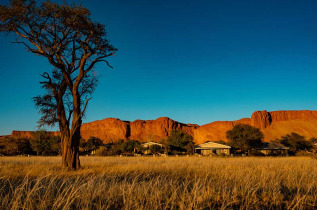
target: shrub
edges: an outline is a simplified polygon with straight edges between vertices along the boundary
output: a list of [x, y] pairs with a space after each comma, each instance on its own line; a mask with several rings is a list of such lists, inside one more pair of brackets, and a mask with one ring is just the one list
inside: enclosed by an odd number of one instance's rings
[[293, 155], [294, 155], [300, 151], [303, 150], [308, 150], [312, 149], [313, 146], [311, 142], [306, 140], [306, 138], [305, 137], [293, 132], [293, 133], [282, 136], [281, 139], [275, 140], [275, 142], [280, 143], [287, 147], [289, 147], [289, 153]]
[[32, 152], [32, 151], [29, 140], [25, 138], [19, 138], [5, 137], [0, 139], [0, 154], [3, 155], [7, 155], [11, 156], [14, 155], [31, 154]]
[[103, 146], [99, 147], [96, 151], [96, 155], [99, 156], [105, 156], [109, 155], [109, 148], [105, 146]]
[[176, 130], [171, 130], [170, 134], [168, 137], [167, 142], [170, 149], [179, 152], [186, 152], [190, 154], [194, 153], [193, 152], [194, 144], [193, 137], [187, 134], [182, 131]]
[[61, 147], [60, 142], [61, 144], [61, 140], [60, 136], [52, 136], [50, 135], [46, 132], [42, 130], [40, 131], [36, 131], [30, 141], [31, 146], [32, 150], [36, 152], [37, 155], [57, 155], [61, 153]]

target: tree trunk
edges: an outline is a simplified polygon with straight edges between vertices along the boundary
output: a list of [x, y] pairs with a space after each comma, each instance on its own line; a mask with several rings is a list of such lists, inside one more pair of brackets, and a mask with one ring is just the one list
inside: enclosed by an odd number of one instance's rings
[[67, 135], [62, 137], [62, 166], [65, 168], [73, 170], [76, 170], [80, 168], [79, 151], [80, 131], [80, 129], [77, 129], [74, 133], [74, 135], [70, 136]]
[[79, 152], [79, 145], [81, 136], [80, 133], [80, 129], [82, 121], [81, 120], [80, 98], [79, 94], [77, 90], [73, 90], [73, 115], [72, 124], [70, 132], [67, 133], [70, 134], [63, 137], [65, 138], [62, 138], [62, 163], [63, 167], [74, 170], [76, 170], [80, 168]]

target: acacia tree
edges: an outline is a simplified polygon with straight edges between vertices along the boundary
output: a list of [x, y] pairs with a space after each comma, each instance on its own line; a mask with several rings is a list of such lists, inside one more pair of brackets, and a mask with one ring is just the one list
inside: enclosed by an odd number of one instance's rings
[[62, 165], [67, 168], [76, 169], [80, 168], [79, 153], [80, 129], [82, 122], [82, 118], [86, 109], [88, 102], [97, 82], [93, 69], [97, 63], [104, 62], [111, 68], [106, 58], [113, 55], [117, 50], [107, 41], [105, 26], [92, 20], [88, 9], [81, 6], [71, 5], [66, 4], [60, 5], [47, 1], [39, 5], [33, 0], [11, 0], [9, 5], [0, 5], [0, 32], [14, 33], [16, 37], [15, 43], [24, 45], [27, 50], [32, 53], [46, 58], [52, 66], [52, 70], [44, 72], [40, 75], [45, 79], [41, 83], [43, 88], [46, 90], [46, 94], [33, 98], [42, 116], [39, 122], [41, 126], [45, 124], [52, 126], [57, 122], [61, 131], [62, 151]]
[[263, 133], [258, 128], [245, 124], [239, 124], [234, 126], [231, 130], [226, 131], [226, 136], [229, 140], [229, 144], [234, 147], [241, 149], [244, 153], [251, 149], [254, 148], [260, 147], [262, 143], [262, 141], [264, 137]]

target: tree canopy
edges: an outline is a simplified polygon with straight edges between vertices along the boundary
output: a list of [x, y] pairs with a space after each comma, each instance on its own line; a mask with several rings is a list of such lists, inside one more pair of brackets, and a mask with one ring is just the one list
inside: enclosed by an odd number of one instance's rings
[[261, 146], [262, 140], [264, 137], [263, 133], [258, 128], [245, 124], [240, 124], [236, 125], [230, 130], [226, 132], [226, 136], [229, 140], [229, 144], [234, 147], [240, 149], [244, 152], [245, 152], [253, 148], [257, 148], [257, 147]]
[[194, 144], [193, 137], [187, 134], [182, 131], [178, 130], [171, 130], [167, 140], [168, 146], [169, 146], [171, 150], [182, 151], [186, 151], [191, 154], [193, 153], [194, 148]]
[[105, 25], [92, 20], [89, 10], [79, 5], [69, 5], [65, 3], [61, 5], [47, 1], [44, 2], [39, 5], [33, 0], [11, 0], [8, 6], [0, 5], [0, 32], [15, 33], [16, 37], [15, 43], [23, 45], [29, 52], [47, 59], [51, 65], [51, 70], [46, 70], [41, 74], [43, 78], [42, 87], [47, 91], [44, 95], [35, 97], [34, 100], [42, 115], [39, 124], [41, 126], [46, 124], [51, 126], [58, 123], [61, 132], [62, 146], [63, 166], [69, 168], [76, 169], [80, 167], [79, 156], [79, 151], [80, 129], [82, 122], [82, 118], [85, 112], [87, 105], [96, 86], [97, 79], [93, 69], [97, 63], [104, 62], [111, 67], [106, 58], [113, 55], [118, 50], [111, 45], [106, 37]]
[[289, 150], [290, 154], [294, 154], [293, 155], [298, 152], [298, 151], [307, 149], [308, 150], [312, 148], [313, 147], [312, 142], [306, 140], [305, 136], [302, 136], [297, 133], [293, 132], [291, 133], [281, 137], [281, 139], [274, 140], [276, 141], [274, 142], [280, 143], [287, 147], [289, 147]]

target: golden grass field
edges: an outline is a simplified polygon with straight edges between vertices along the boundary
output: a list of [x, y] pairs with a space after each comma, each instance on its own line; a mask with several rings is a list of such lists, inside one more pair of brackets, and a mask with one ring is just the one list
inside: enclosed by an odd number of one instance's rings
[[66, 171], [61, 168], [61, 157], [0, 157], [0, 209], [210, 209], [317, 209], [317, 160], [306, 157], [289, 157], [269, 158], [265, 157], [235, 158], [189, 157], [81, 157], [82, 170], [74, 171]]

